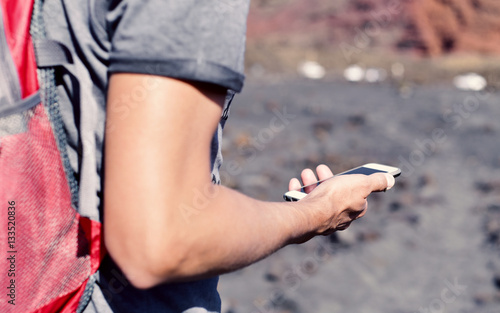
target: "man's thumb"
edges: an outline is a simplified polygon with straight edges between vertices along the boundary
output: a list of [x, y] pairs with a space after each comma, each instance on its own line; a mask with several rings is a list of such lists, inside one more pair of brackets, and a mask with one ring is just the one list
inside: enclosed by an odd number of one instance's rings
[[372, 190], [375, 191], [383, 191], [391, 189], [394, 185], [395, 181], [394, 177], [390, 174], [380, 173], [370, 175], [373, 180], [373, 183]]

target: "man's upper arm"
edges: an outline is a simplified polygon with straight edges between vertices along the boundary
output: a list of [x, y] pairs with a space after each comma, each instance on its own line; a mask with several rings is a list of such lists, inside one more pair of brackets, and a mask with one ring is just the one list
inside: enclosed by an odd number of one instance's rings
[[[155, 255], [155, 249], [162, 247], [177, 247], [165, 241], [174, 240], [172, 232], [181, 228], [177, 225], [178, 209], [187, 201], [192, 201], [195, 190], [212, 186], [210, 179], [210, 144], [221, 115], [221, 107], [227, 90], [241, 91], [244, 79], [243, 68], [246, 22], [249, 0], [235, 0], [230, 3], [213, 0], [188, 0], [184, 1], [164, 0], [125, 0], [112, 3], [106, 17], [107, 33], [110, 41], [108, 70], [111, 76], [108, 89], [105, 144], [104, 213], [105, 242], [111, 255], [126, 274], [132, 274], [126, 270], [143, 261], [141, 257]], [[170, 260], [181, 253], [169, 250]]]
[[105, 240], [109, 252], [122, 269], [132, 268], [151, 249], [155, 249], [157, 242], [173, 237], [168, 233], [178, 228], [180, 203], [192, 200], [194, 190], [210, 182], [210, 143], [220, 118], [226, 90], [214, 86], [194, 84], [169, 78], [138, 74], [113, 74], [110, 80], [107, 107], [107, 128], [105, 138], [104, 222]]

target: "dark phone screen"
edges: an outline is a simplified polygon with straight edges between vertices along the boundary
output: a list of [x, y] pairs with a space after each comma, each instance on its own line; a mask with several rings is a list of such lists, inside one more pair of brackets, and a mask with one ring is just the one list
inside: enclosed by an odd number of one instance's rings
[[[374, 173], [382, 172], [383, 173], [387, 173], [387, 172], [370, 168], [365, 167], [362, 167], [348, 171], [347, 172], [335, 175], [335, 176], [340, 175], [355, 174], [359, 174], [370, 175]], [[313, 183], [312, 185], [304, 186], [299, 190], [297, 191], [306, 192], [303, 188], [308, 187], [314, 185]], [[323, 181], [320, 181], [315, 184], [318, 185]]]
[[358, 174], [371, 175], [371, 174], [380, 172], [385, 173], [385, 171], [378, 170], [364, 167], [361, 167], [341, 174], [339, 175], [352, 174]]

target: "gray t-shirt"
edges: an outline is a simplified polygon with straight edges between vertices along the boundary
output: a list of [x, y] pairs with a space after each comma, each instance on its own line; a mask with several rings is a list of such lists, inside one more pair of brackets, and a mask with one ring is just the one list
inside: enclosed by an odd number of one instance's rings
[[[233, 93], [241, 90], [244, 78], [243, 68], [246, 22], [249, 0], [181, 0], [88, 0], [84, 1], [66, 0], [45, 0], [44, 15], [48, 37], [65, 45], [72, 53], [73, 63], [64, 67], [61, 71], [59, 94], [61, 111], [67, 136], [69, 159], [79, 185], [79, 213], [98, 221], [102, 219], [102, 170], [106, 96], [109, 75], [118, 72], [143, 73], [211, 83], [227, 88], [228, 94], [221, 122], [213, 138], [211, 156], [213, 183], [220, 183], [218, 170], [222, 161], [219, 143]], [[91, 278], [97, 280], [94, 290], [86, 290], [91, 299], [84, 312], [190, 312], [220, 312], [220, 299], [217, 292], [217, 278], [187, 283], [164, 284], [148, 290], [140, 290], [133, 288], [113, 261], [108, 256], [95, 276]], [[127, 104], [149, 91], [152, 87], [146, 79], [144, 84], [130, 91], [123, 99]], [[123, 114], [129, 114], [133, 108], [123, 105]]]

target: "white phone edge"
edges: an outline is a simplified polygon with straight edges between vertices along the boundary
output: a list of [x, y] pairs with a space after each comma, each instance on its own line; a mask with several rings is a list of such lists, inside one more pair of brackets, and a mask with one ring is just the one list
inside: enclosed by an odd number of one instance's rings
[[293, 202], [294, 201], [298, 201], [305, 197], [308, 194], [295, 190], [294, 190], [286, 192], [283, 196], [284, 198], [284, 200]]
[[[368, 163], [348, 170], [335, 175], [333, 176], [338, 176], [357, 169], [364, 167], [373, 169], [383, 171], [392, 175], [395, 177], [399, 176], [401, 174], [401, 170], [399, 168], [385, 165], [376, 163]], [[284, 200], [289, 201], [298, 201], [305, 197], [307, 194], [303, 192], [296, 190], [286, 192], [283, 196]], [[301, 186], [301, 188], [303, 187], [305, 186]]]

